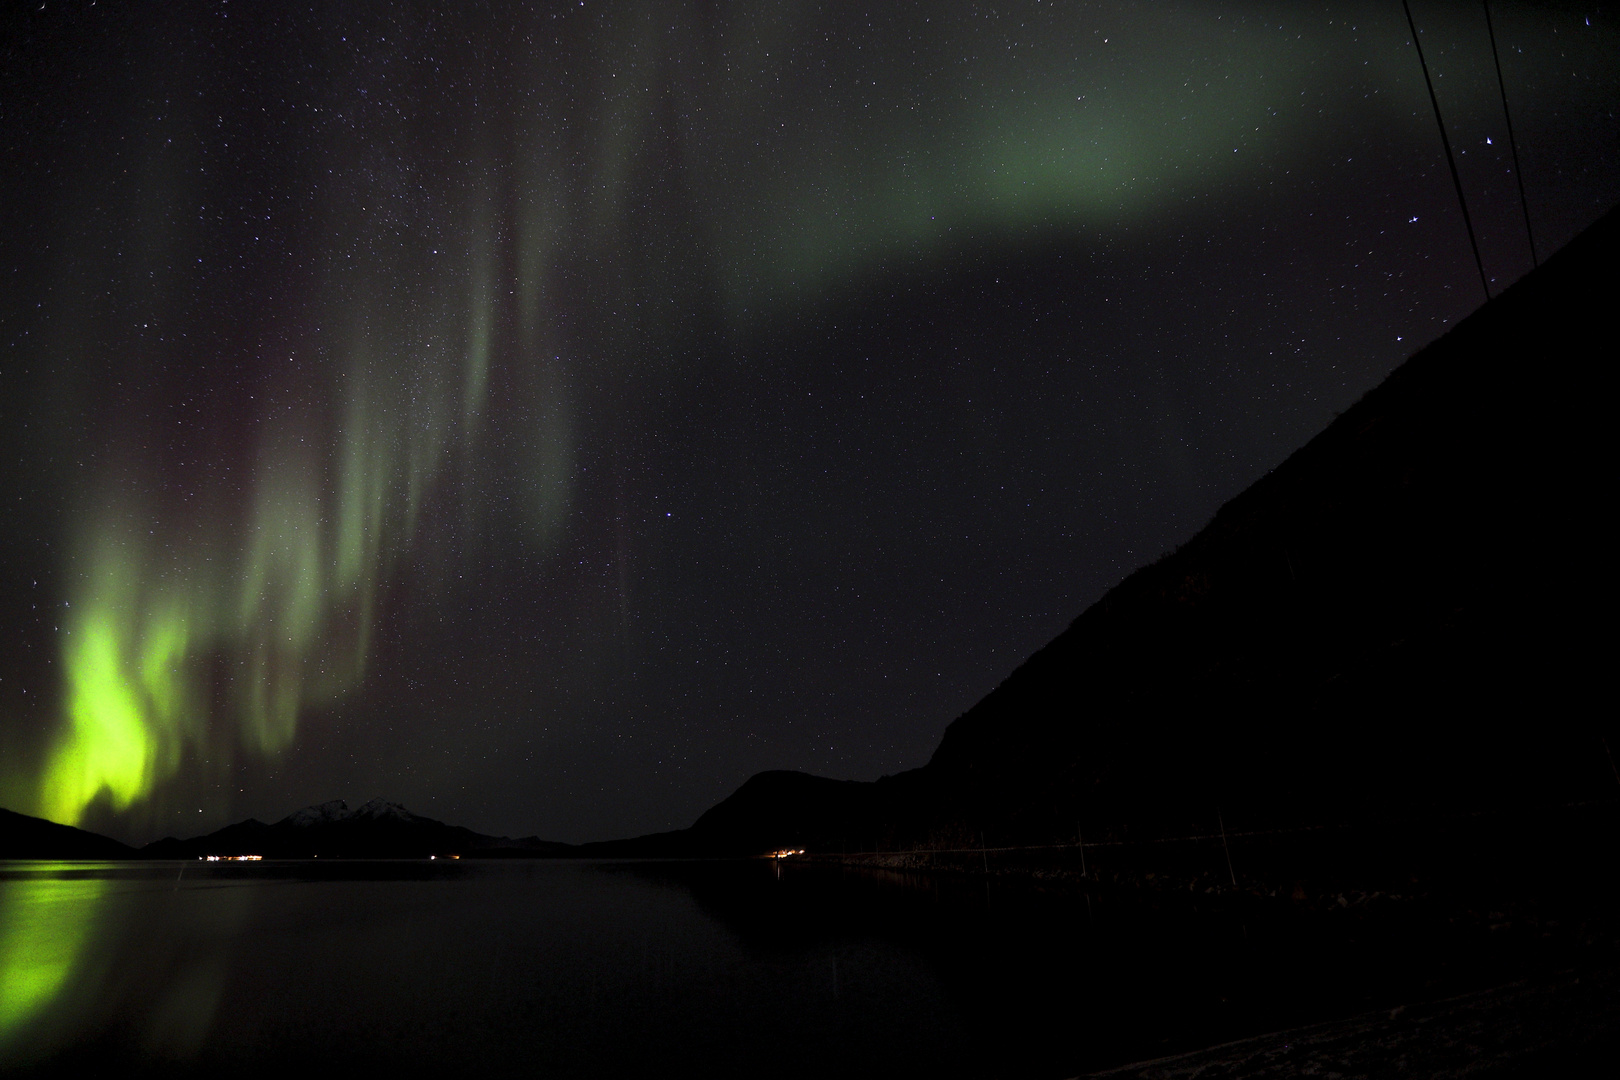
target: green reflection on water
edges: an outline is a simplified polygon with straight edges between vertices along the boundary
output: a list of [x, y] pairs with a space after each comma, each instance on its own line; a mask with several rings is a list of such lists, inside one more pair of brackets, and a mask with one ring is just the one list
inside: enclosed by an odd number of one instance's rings
[[84, 956], [108, 882], [99, 878], [62, 878], [42, 875], [0, 881], [0, 1053], [10, 1049], [19, 1037], [65, 989]]

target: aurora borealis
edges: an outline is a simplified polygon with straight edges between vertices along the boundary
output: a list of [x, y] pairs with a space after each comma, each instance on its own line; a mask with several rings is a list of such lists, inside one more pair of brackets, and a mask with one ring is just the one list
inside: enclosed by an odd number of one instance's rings
[[[4, 429], [0, 804], [139, 842], [336, 797], [385, 797], [487, 832], [582, 841], [678, 827], [761, 768], [865, 778], [922, 764], [945, 725], [1127, 572], [1172, 546], [1412, 352], [1482, 300], [1400, 4], [834, 4], [128, 5], [84, 1], [8, 13], [0, 100], [0, 415]], [[1620, 198], [1620, 35], [1597, 4], [1493, 3], [1538, 242], [1548, 252]], [[1490, 55], [1478, 4], [1414, 2], [1490, 274], [1500, 288], [1530, 268]]]

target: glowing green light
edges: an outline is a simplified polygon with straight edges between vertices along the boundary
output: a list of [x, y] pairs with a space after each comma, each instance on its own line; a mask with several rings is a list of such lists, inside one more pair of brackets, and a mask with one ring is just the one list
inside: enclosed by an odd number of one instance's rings
[[[239, 749], [269, 754], [287, 746], [307, 705], [329, 701], [357, 685], [364, 673], [381, 583], [414, 531], [427, 499], [481, 424], [493, 330], [494, 270], [487, 249], [475, 269], [465, 350], [453, 350], [425, 332], [408, 347], [357, 318], [347, 365], [336, 389], [342, 424], [326, 432], [308, 411], [278, 409], [258, 427], [258, 456], [234, 520], [225, 516], [200, 528], [189, 516], [167, 522], [153, 515], [154, 500], [121, 483], [79, 522], [77, 553], [68, 570], [76, 588], [63, 618], [64, 723], [39, 778], [38, 813], [53, 820], [76, 824], [99, 797], [119, 812], [144, 799], [179, 770], [188, 750], [219, 767]], [[229, 508], [232, 500], [217, 491], [210, 505]]]
[[82, 960], [95, 923], [95, 912], [106, 886], [105, 880], [76, 878], [65, 879], [45, 877], [0, 881], [0, 1053], [11, 1047], [26, 1028], [62, 992]]
[[[650, 364], [683, 355], [691, 316], [714, 309], [744, 334], [838, 286], [985, 242], [1016, 246], [1049, 234], [1104, 237], [1172, 221], [1220, 190], [1287, 191], [1293, 157], [1346, 137], [1318, 91], [1352, 79], [1389, 125], [1425, 125], [1400, 21], [1384, 20], [1364, 38], [1332, 28], [1230, 18], [1206, 4], [1150, 5], [1047, 5], [1020, 14], [1015, 39], [1003, 42], [968, 7], [944, 5], [920, 23], [900, 17], [912, 61], [876, 49], [842, 50], [836, 78], [794, 46], [833, 41], [809, 5], [766, 5], [725, 33], [725, 62], [698, 79], [682, 75], [685, 52], [709, 31], [672, 6], [669, 21], [607, 16], [600, 41], [567, 67], [591, 110], [553, 92], [559, 69], [521, 49], [499, 77], [526, 105], [480, 126], [469, 162], [402, 154], [403, 132], [377, 113], [344, 136], [316, 192], [312, 287], [290, 310], [289, 354], [229, 358], [264, 375], [261, 410], [241, 431], [252, 468], [217, 460], [180, 511], [164, 464], [111, 452], [78, 506], [62, 642], [62, 726], [38, 777], [41, 813], [73, 823], [100, 797], [119, 810], [147, 797], [188, 759], [220, 767], [239, 749], [269, 754], [289, 745], [306, 708], [356, 687], [364, 672], [383, 586], [434, 506], [458, 505], [471, 538], [490, 448], [510, 453], [523, 477], [514, 502], [543, 549], [555, 546], [569, 526], [577, 445], [591, 418], [571, 389], [590, 366]], [[165, 166], [131, 230], [165, 252], [187, 247], [192, 208], [213, 198]], [[567, 267], [588, 268], [583, 317], [563, 324], [552, 317]], [[134, 280], [175, 275], [152, 296], [187, 295], [179, 264], [164, 254]], [[193, 370], [197, 337], [162, 335], [142, 348], [177, 350], [175, 370]], [[668, 87], [620, 68], [631, 55], [668, 74]], [[83, 253], [98, 295], [123, 270], [95, 264]], [[177, 447], [171, 430], [149, 441], [202, 461], [206, 447]], [[180, 306], [153, 317], [177, 323]]]
[[92, 611], [70, 639], [67, 651], [70, 726], [49, 767], [45, 784], [45, 817], [67, 823], [77, 823], [85, 806], [104, 788], [111, 794], [115, 806], [122, 810], [147, 790], [152, 770], [153, 744], [142, 706], [125, 666], [124, 647], [116, 620], [105, 611]]

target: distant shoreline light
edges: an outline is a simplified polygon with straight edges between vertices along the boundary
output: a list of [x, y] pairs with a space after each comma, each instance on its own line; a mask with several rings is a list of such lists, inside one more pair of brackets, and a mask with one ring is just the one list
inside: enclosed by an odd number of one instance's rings
[[263, 855], [249, 854], [247, 855], [233, 855], [229, 856], [213, 855], [198, 856], [199, 861], [262, 861]]

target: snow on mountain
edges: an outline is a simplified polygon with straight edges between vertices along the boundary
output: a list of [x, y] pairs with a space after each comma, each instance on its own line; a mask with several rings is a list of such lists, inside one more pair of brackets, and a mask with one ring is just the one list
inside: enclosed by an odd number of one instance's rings
[[331, 800], [324, 803], [307, 807], [293, 813], [279, 823], [304, 828], [317, 825], [334, 823], [345, 820], [352, 815], [345, 800]]

